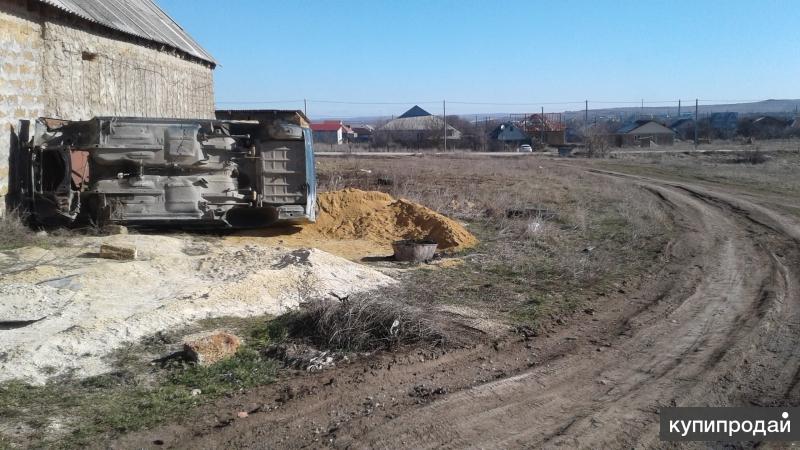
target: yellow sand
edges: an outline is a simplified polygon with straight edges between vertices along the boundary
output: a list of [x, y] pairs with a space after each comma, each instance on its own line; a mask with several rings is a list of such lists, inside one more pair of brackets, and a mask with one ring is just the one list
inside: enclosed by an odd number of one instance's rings
[[316, 223], [288, 229], [273, 228], [249, 232], [232, 239], [239, 240], [262, 238], [279, 245], [314, 247], [352, 259], [368, 256], [391, 254], [391, 242], [402, 239], [430, 239], [436, 242], [441, 250], [456, 251], [472, 247], [478, 243], [477, 239], [459, 223], [424, 206], [404, 199], [396, 199], [385, 193], [374, 191], [364, 191], [349, 188], [342, 190], [322, 193], [318, 195], [319, 210]]
[[356, 189], [346, 189], [320, 194], [318, 200], [319, 212], [316, 224], [304, 226], [300, 234], [318, 234], [335, 239], [364, 239], [380, 244], [388, 244], [399, 239], [431, 239], [439, 245], [439, 249], [448, 250], [458, 250], [471, 247], [477, 244], [477, 239], [459, 223], [424, 206], [404, 199], [397, 200], [385, 193], [372, 191], [363, 191]]

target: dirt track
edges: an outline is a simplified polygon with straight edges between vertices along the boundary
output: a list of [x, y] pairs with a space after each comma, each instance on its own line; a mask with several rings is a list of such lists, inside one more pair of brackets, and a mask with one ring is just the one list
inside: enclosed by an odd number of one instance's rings
[[[680, 238], [668, 244], [651, 274], [621, 290], [617, 297], [597, 299], [595, 315], [579, 314], [557, 333], [528, 340], [518, 337], [439, 355], [384, 356], [368, 365], [356, 363], [337, 370], [292, 379], [228, 399], [202, 410], [204, 421], [162, 428], [123, 437], [117, 447], [150, 446], [158, 439], [168, 446], [191, 448], [264, 448], [332, 445], [336, 447], [379, 448], [481, 447], [504, 448], [551, 446], [582, 447], [644, 447], [658, 445], [658, 409], [663, 406], [746, 405], [797, 404], [800, 361], [796, 350], [800, 336], [800, 301], [798, 297], [800, 222], [728, 193], [695, 186], [592, 170], [597, 177], [624, 177], [641, 186], [645, 195], [654, 195], [682, 232]], [[253, 412], [247, 419], [230, 419], [240, 410]]]

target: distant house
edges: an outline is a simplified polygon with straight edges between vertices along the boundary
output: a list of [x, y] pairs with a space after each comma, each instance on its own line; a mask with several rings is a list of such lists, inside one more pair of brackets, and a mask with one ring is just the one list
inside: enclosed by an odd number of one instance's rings
[[343, 138], [345, 142], [355, 142], [357, 134], [354, 130], [353, 128], [346, 124], [342, 124]]
[[677, 120], [676, 120], [670, 124], [669, 128], [673, 130], [676, 134], [677, 138], [681, 140], [694, 140], [694, 131], [695, 127], [693, 118], [682, 118]]
[[566, 125], [563, 121], [561, 113], [550, 113], [540, 114], [536, 113], [528, 116], [521, 122], [521, 126], [532, 139], [539, 141], [543, 140], [546, 145], [563, 145], [566, 141]]
[[355, 133], [355, 142], [369, 142], [375, 130], [373, 126], [366, 124], [362, 124], [350, 126]]
[[784, 134], [789, 123], [789, 122], [783, 119], [771, 116], [761, 116], [752, 121], [751, 128], [751, 135], [760, 138], [771, 138], [778, 137]]
[[335, 145], [339, 145], [343, 143], [345, 138], [345, 130], [341, 121], [324, 121], [320, 123], [312, 123], [311, 127], [313, 135], [313, 141], [316, 143], [321, 143]]
[[624, 126], [616, 131], [615, 136], [615, 144], [620, 147], [627, 146], [635, 146], [648, 147], [653, 144], [660, 145], [674, 145], [675, 132], [671, 129], [653, 120], [638, 120], [635, 122]]
[[490, 132], [488, 138], [496, 145], [491, 145], [492, 148], [498, 150], [505, 150], [514, 149], [523, 144], [531, 144], [531, 137], [519, 126], [511, 122], [506, 122], [499, 125]]
[[[381, 135], [390, 141], [399, 142], [411, 146], [421, 146], [434, 145], [444, 138], [445, 128], [445, 123], [442, 118], [431, 114], [418, 106], [414, 106], [396, 119], [392, 120], [378, 129]], [[456, 140], [461, 139], [461, 131], [448, 124], [446, 130], [448, 140]]]

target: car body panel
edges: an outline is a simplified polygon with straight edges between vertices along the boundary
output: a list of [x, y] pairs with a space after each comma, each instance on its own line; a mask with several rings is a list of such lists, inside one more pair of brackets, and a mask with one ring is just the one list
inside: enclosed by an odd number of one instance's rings
[[174, 225], [246, 228], [289, 223], [313, 222], [315, 218], [316, 187], [312, 136], [307, 121], [296, 111], [273, 111], [271, 115], [258, 120], [159, 119], [119, 117], [98, 117], [85, 121], [61, 121], [44, 118], [37, 120], [33, 139], [22, 151], [29, 176], [22, 189], [24, 202], [37, 222], [72, 222], [81, 218], [96, 222], [132, 225]]

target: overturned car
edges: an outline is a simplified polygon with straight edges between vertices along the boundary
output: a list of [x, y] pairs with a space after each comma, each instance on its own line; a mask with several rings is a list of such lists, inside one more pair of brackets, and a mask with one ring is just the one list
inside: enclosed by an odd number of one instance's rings
[[98, 117], [84, 121], [66, 121], [41, 118], [33, 126], [22, 123], [16, 161], [14, 194], [18, 205], [28, 211], [32, 220], [43, 224], [81, 222], [151, 226], [160, 225], [241, 228], [263, 227], [280, 224], [313, 222], [315, 218], [315, 173], [311, 134], [308, 121], [299, 111], [261, 111], [256, 120], [160, 119], [117, 117]]

